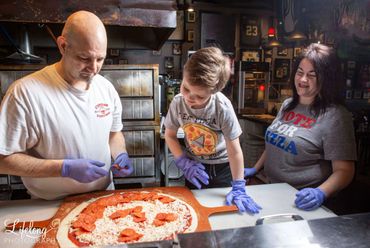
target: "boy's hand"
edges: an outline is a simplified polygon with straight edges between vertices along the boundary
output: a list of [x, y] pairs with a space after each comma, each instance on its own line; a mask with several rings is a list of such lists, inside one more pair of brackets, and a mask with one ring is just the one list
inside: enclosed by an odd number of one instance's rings
[[183, 153], [179, 158], [175, 159], [175, 163], [177, 167], [183, 171], [186, 179], [199, 189], [201, 189], [201, 185], [200, 182], [204, 184], [204, 185], [208, 185], [209, 183], [209, 177], [207, 173], [205, 171], [205, 166], [200, 163], [191, 159], [190, 159]]

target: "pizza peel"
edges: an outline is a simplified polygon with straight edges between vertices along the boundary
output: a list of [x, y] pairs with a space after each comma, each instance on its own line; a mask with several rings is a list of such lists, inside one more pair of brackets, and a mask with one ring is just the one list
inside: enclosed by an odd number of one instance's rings
[[18, 223], [17, 225], [9, 224], [12, 228], [24, 228], [32, 225], [33, 228], [44, 228], [43, 236], [37, 242], [34, 247], [59, 247], [56, 237], [58, 230], [58, 225], [63, 218], [67, 216], [72, 210], [83, 202], [91, 199], [114, 193], [124, 192], [141, 191], [154, 192], [166, 194], [182, 200], [193, 207], [198, 219], [197, 227], [195, 232], [206, 231], [210, 231], [211, 227], [209, 221], [209, 216], [213, 214], [237, 211], [237, 206], [205, 207], [198, 202], [191, 191], [185, 187], [155, 187], [153, 188], [144, 188], [109, 191], [102, 191], [83, 194], [68, 197], [64, 199], [56, 213], [51, 219], [42, 221], [34, 221]]

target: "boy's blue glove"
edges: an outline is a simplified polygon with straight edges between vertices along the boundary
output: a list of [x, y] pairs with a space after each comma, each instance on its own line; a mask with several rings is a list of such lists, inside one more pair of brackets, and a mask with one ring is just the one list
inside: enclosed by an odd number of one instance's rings
[[205, 166], [200, 163], [194, 160], [188, 158], [184, 152], [179, 158], [175, 159], [175, 163], [178, 168], [182, 170], [186, 179], [199, 189], [201, 189], [201, 185], [200, 182], [204, 184], [204, 185], [208, 185], [209, 183], [209, 177], [207, 173], [205, 171]]
[[86, 159], [64, 159], [62, 166], [62, 177], [69, 177], [79, 182], [84, 183], [89, 183], [98, 179], [105, 176], [108, 176], [108, 171], [100, 167], [104, 167], [105, 163], [94, 160]]
[[252, 198], [246, 194], [245, 187], [246, 180], [235, 180], [231, 182], [232, 186], [232, 190], [226, 195], [226, 205], [232, 205], [233, 202], [238, 208], [240, 212], [248, 212], [253, 214], [255, 213], [259, 213], [259, 210], [262, 209], [258, 204], [256, 204]]
[[251, 168], [244, 168], [244, 177], [250, 177], [254, 176], [257, 172], [255, 168], [253, 167]]
[[304, 210], [311, 211], [309, 210], [314, 210], [321, 206], [324, 201], [326, 197], [324, 192], [319, 188], [305, 188], [296, 193], [296, 197], [295, 204], [297, 208]]
[[124, 152], [117, 156], [112, 166], [111, 165], [111, 169], [114, 175], [118, 177], [125, 177], [133, 173], [133, 169], [134, 171], [131, 160], [129, 158], [128, 153]]

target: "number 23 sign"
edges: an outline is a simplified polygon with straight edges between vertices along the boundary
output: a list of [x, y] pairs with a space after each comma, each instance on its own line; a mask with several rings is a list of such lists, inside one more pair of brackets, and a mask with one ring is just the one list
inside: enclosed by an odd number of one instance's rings
[[252, 45], [259, 46], [260, 44], [260, 36], [261, 38], [260, 29], [260, 23], [258, 18], [257, 17], [245, 16], [241, 16], [241, 41], [241, 45]]

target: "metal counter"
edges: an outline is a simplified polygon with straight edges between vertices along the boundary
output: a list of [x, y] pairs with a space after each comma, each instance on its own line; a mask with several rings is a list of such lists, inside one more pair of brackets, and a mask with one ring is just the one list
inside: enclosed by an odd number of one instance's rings
[[[209, 220], [212, 230], [228, 229], [233, 228], [243, 228], [255, 225], [257, 219], [267, 215], [287, 213], [293, 213], [301, 216], [306, 220], [337, 216], [329, 210], [324, 208], [320, 208], [314, 211], [303, 211], [294, 207], [295, 194], [297, 190], [285, 183], [280, 184], [256, 185], [246, 187], [247, 193], [263, 208], [260, 213], [255, 215], [234, 213], [227, 213], [210, 216]], [[4, 248], [8, 247], [15, 248], [20, 247], [24, 248], [28, 247], [32, 247], [40, 235], [36, 230], [23, 230], [23, 232], [13, 231], [15, 232], [4, 232], [4, 225], [17, 221], [32, 221], [45, 220], [51, 218], [55, 214], [59, 207], [61, 201], [27, 200], [16, 200], [14, 201], [0, 201], [0, 247]], [[209, 207], [220, 206], [224, 205], [225, 196], [232, 188], [213, 188], [215, 189], [194, 190], [192, 191], [196, 199], [204, 206]], [[159, 247], [154, 245], [153, 247]]]
[[178, 235], [178, 243], [181, 248], [192, 248], [215, 247], [219, 248], [240, 247], [259, 247], [263, 248], [284, 247], [308, 247], [317, 248], [321, 247], [346, 248], [364, 248], [370, 246], [370, 213], [351, 215], [304, 221], [298, 221], [263, 225], [252, 227], [212, 231]]

